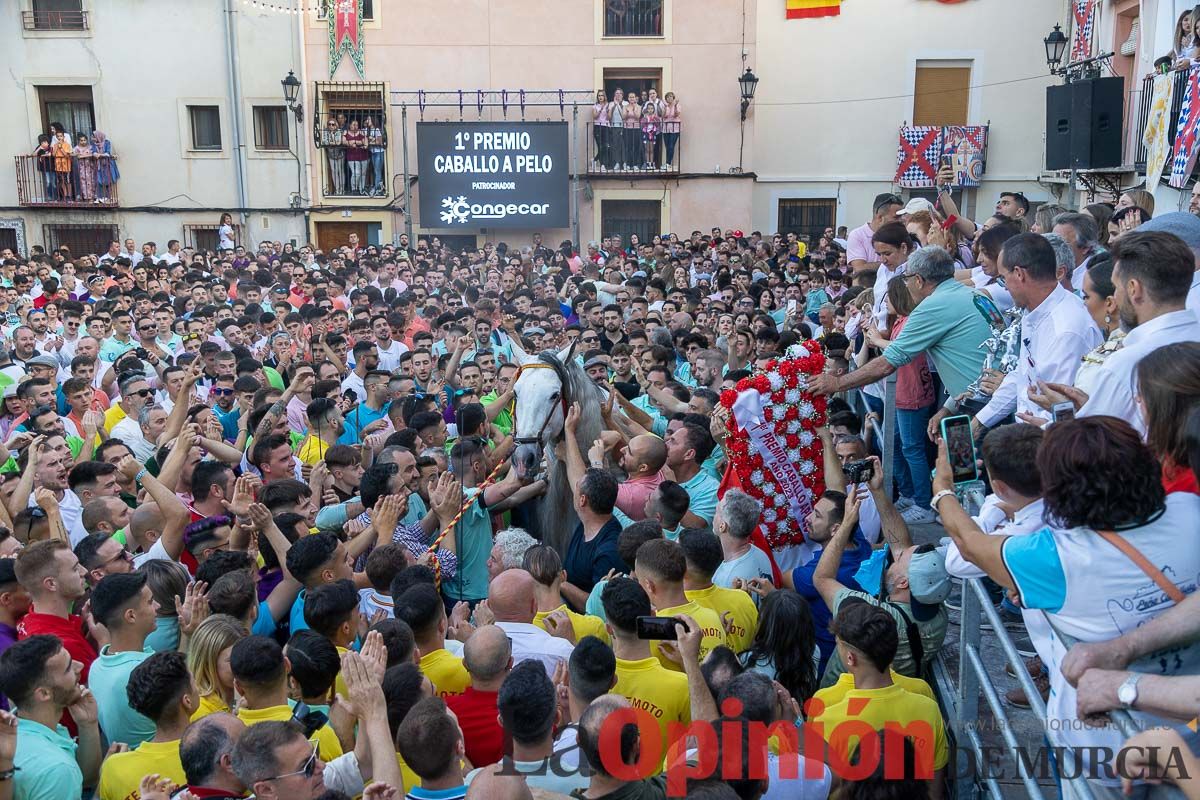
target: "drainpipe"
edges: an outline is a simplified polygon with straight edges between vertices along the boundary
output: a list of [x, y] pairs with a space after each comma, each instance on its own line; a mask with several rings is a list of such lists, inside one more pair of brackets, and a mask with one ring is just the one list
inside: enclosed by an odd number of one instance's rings
[[[245, 135], [242, 104], [243, 98], [240, 74], [240, 64], [237, 35], [237, 19], [233, 0], [225, 0], [225, 28], [231, 102], [235, 141], [236, 174], [239, 208], [246, 209], [249, 205], [247, 195], [248, 180], [245, 147]], [[240, 219], [245, 227], [247, 240], [250, 240], [249, 215], [244, 209], [240, 214]]]
[[[307, 190], [309, 200], [305, 207], [304, 218], [304, 235], [301, 244], [312, 240], [311, 225], [311, 211], [315, 197], [312, 182], [312, 152], [307, 143], [305, 124], [311, 129], [312, 123], [306, 120], [298, 125], [297, 140], [297, 148], [304, 144], [302, 159], [303, 166], [302, 175], [302, 184]], [[297, 41], [301, 84], [300, 99], [309, 114], [316, 114], [315, 96], [310, 104], [305, 97], [309, 86], [305, 34], [308, 18], [304, 3], [298, 1], [299, 13], [295, 14], [297, 29]]]

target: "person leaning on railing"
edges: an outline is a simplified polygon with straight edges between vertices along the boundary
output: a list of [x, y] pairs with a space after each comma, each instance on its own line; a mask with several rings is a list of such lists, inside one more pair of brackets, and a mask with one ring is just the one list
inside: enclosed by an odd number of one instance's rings
[[[1074, 747], [1106, 747], [1115, 754], [1122, 740], [1116, 727], [1090, 728], [1078, 718], [1076, 694], [1060, 669], [1063, 656], [1062, 635], [1087, 642], [1106, 641], [1149, 621], [1169, 608], [1163, 591], [1146, 591], [1150, 582], [1169, 584], [1157, 565], [1175, 576], [1200, 574], [1200, 549], [1196, 543], [1200, 496], [1181, 492], [1165, 495], [1157, 460], [1132, 427], [1121, 419], [1099, 416], [1056, 423], [1048, 428], [1036, 459], [1041, 475], [1047, 527], [1023, 536], [986, 535], [962, 508], [955, 495], [945, 442], [940, 443], [933, 504], [961, 555], [1015, 595], [1025, 609], [1042, 609], [1056, 633], [1047, 654], [1052, 689], [1047, 708], [1048, 723], [1055, 723], [1059, 744]], [[1168, 660], [1137, 663], [1138, 670], [1178, 675], [1200, 672], [1200, 643], [1192, 643], [1172, 653]], [[1193, 579], [1182, 587], [1194, 589]]]

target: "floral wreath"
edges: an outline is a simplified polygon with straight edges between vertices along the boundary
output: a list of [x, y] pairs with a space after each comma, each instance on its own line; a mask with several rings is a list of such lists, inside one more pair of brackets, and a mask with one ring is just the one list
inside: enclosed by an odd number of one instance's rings
[[[816, 430], [825, 423], [827, 402], [824, 396], [815, 396], [807, 390], [808, 377], [823, 373], [826, 359], [818, 342], [808, 341], [791, 347], [784, 358], [767, 362], [764, 371], [740, 380], [734, 388], [723, 391], [719, 400], [725, 408], [731, 409], [741, 393], [754, 389], [761, 394], [763, 420], [771, 424], [771, 431], [785, 447], [787, 457], [812, 495], [813, 501], [824, 491], [823, 446]], [[792, 513], [789, 499], [763, 455], [750, 440], [749, 432], [738, 425], [731, 413], [726, 424], [729, 432], [725, 445], [728, 461], [740, 480], [743, 489], [763, 505], [760, 527], [771, 548], [804, 543], [806, 524]]]

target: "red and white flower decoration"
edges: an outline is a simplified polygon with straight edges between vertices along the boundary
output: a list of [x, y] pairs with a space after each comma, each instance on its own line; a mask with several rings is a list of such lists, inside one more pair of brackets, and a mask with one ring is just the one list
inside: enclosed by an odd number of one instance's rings
[[[807, 390], [808, 378], [824, 371], [825, 357], [818, 342], [808, 341], [791, 348], [783, 359], [767, 362], [765, 371], [740, 380], [735, 388], [721, 393], [721, 404], [732, 410], [740, 394], [753, 389], [760, 394], [763, 421], [771, 424], [766, 435], [774, 435], [814, 501], [824, 490], [823, 447], [816, 431], [826, 420], [826, 397], [813, 395]], [[781, 484], [772, 468], [770, 454], [766, 459], [747, 431], [738, 425], [732, 413], [727, 424], [730, 434], [725, 443], [727, 457], [746, 491], [763, 505], [761, 528], [771, 548], [803, 543], [807, 524], [795, 516], [793, 499]]]

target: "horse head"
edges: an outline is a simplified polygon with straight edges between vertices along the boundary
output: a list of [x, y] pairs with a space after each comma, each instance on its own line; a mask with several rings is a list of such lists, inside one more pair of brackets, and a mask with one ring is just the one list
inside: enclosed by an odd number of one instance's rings
[[571, 391], [572, 377], [569, 373], [574, 344], [555, 354], [547, 352], [535, 357], [528, 354], [513, 342], [512, 350], [520, 371], [513, 386], [515, 401], [514, 447], [512, 462], [518, 478], [535, 478], [540, 471], [544, 451], [552, 448], [563, 432], [567, 404], [576, 400]]

